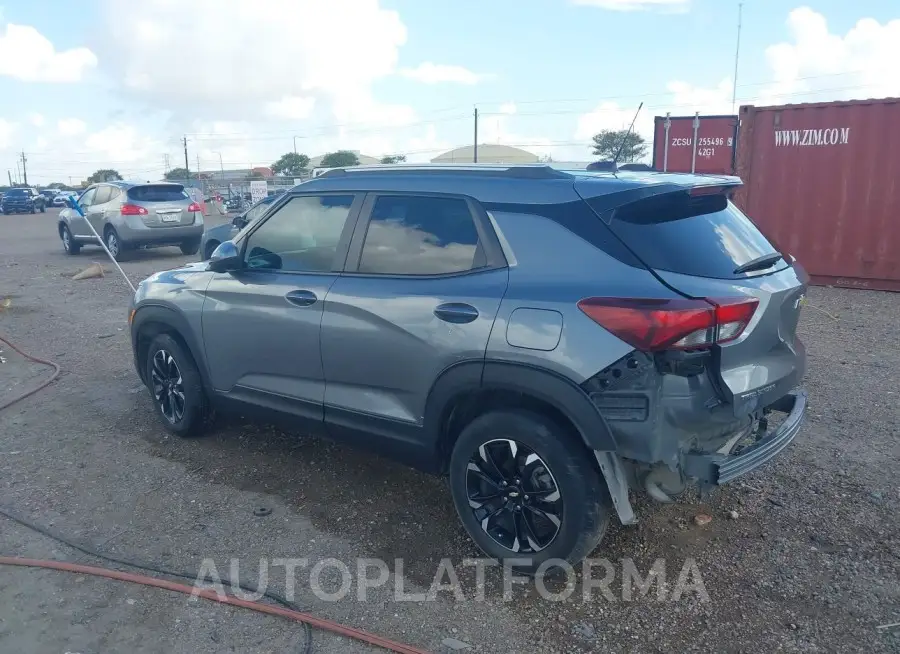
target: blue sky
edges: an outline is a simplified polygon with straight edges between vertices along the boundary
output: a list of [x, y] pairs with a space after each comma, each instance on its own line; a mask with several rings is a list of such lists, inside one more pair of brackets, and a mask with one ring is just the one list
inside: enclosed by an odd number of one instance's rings
[[[187, 134], [191, 168], [218, 169], [220, 156], [225, 167], [265, 165], [293, 147], [310, 155], [344, 147], [374, 156], [402, 152], [412, 160], [428, 160], [450, 148], [472, 143], [472, 107], [479, 106], [481, 141], [517, 145], [557, 160], [582, 161], [591, 159], [587, 142], [598, 129], [622, 127], [644, 100], [636, 128], [649, 138], [654, 114], [730, 113], [738, 4], [730, 0], [392, 0], [192, 0], [97, 0], [91, 1], [35, 0], [5, 4], [0, 14], [0, 162], [16, 176], [16, 153], [27, 152], [30, 182], [79, 181], [99, 167], [114, 167], [129, 176], [160, 177], [166, 166], [184, 165], [180, 138]], [[788, 0], [745, 0], [737, 94], [739, 105], [900, 95], [900, 4], [893, 0], [792, 2]]]

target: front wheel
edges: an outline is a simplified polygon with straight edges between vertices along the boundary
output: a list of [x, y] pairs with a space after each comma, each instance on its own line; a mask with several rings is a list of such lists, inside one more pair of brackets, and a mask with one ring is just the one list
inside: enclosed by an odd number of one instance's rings
[[186, 437], [200, 434], [205, 426], [209, 416], [209, 410], [199, 371], [192, 357], [176, 339], [167, 334], [160, 334], [153, 339], [148, 351], [145, 377], [158, 416], [166, 429], [180, 436]]
[[450, 464], [450, 481], [453, 500], [464, 527], [482, 551], [494, 559], [507, 560], [519, 570], [534, 573], [547, 561], [547, 568], [554, 568], [553, 560], [576, 564], [591, 552], [605, 533], [609, 521], [610, 504], [604, 481], [590, 453], [571, 430], [545, 415], [522, 410], [498, 410], [481, 415], [464, 428], [454, 447]]
[[75, 255], [79, 254], [81, 248], [81, 244], [77, 243], [73, 238], [68, 226], [63, 226], [61, 232], [61, 236], [65, 252], [70, 255]]

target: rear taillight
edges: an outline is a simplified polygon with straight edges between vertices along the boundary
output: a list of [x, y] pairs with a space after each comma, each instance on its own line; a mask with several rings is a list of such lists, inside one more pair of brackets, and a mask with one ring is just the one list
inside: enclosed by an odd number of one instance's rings
[[193, 202], [188, 206], [187, 211], [190, 212], [198, 212], [202, 211], [201, 207], [200, 206], [197, 202]]
[[125, 204], [121, 206], [120, 211], [121, 215], [148, 215], [148, 211], [143, 207], [137, 205], [129, 204]]
[[691, 349], [708, 347], [714, 344], [727, 342], [738, 338], [750, 321], [758, 305], [758, 299], [752, 298], [662, 299], [593, 297], [581, 300], [578, 304], [579, 309], [596, 322], [625, 342], [642, 351], [655, 351], [669, 349]]

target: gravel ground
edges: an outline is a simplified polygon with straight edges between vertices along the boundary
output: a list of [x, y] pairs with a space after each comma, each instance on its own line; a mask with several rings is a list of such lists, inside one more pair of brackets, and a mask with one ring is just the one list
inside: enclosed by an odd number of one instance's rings
[[[197, 574], [206, 558], [224, 572], [237, 557], [245, 574], [255, 578], [262, 558], [339, 559], [353, 570], [353, 591], [341, 601], [323, 601], [308, 587], [309, 573], [298, 569], [295, 601], [311, 612], [434, 651], [453, 638], [479, 652], [900, 651], [900, 631], [875, 627], [900, 621], [900, 491], [897, 381], [900, 377], [900, 295], [814, 287], [800, 327], [809, 351], [810, 418], [793, 446], [772, 464], [702, 500], [694, 495], [667, 506], [638, 500], [639, 526], [613, 528], [593, 557], [607, 559], [614, 573], [608, 600], [598, 589], [584, 602], [581, 578], [567, 602], [542, 600], [534, 583], [516, 584], [510, 600], [504, 600], [500, 572], [488, 569], [485, 601], [476, 601], [474, 571], [460, 562], [479, 555], [457, 521], [445, 482], [343, 446], [257, 425], [221, 424], [206, 438], [187, 441], [168, 437], [156, 421], [148, 397], [133, 369], [125, 315], [129, 291], [97, 248], [86, 248], [79, 257], [66, 257], [54, 232], [55, 214], [0, 217], [0, 299], [12, 297], [12, 306], [0, 312], [0, 333], [30, 353], [59, 362], [64, 373], [51, 387], [0, 414], [0, 505], [114, 555], [136, 557]], [[297, 652], [302, 633], [297, 624], [156, 590], [63, 573], [0, 567], [0, 652], [197, 652]], [[0, 554], [104, 564], [0, 517]], [[0, 402], [50, 374], [0, 346]], [[407, 594], [427, 591], [444, 557], [455, 565], [464, 602], [445, 589], [432, 601], [395, 601], [400, 578]], [[133, 280], [188, 260], [175, 248], [133, 253], [123, 266]], [[666, 564], [662, 602], [655, 588], [623, 600], [623, 571], [629, 560], [644, 577], [659, 558]], [[358, 601], [355, 565], [360, 556], [390, 561], [391, 579]], [[689, 590], [678, 601], [671, 599], [686, 561], [694, 561], [709, 600]], [[343, 638], [314, 631], [314, 652], [375, 651]], [[92, 261], [104, 262], [105, 278], [75, 282], [69, 276]], [[270, 567], [269, 588], [285, 591], [284, 568]], [[713, 520], [702, 527], [693, 520], [701, 512]], [[271, 508], [271, 515], [255, 517], [257, 507]]]

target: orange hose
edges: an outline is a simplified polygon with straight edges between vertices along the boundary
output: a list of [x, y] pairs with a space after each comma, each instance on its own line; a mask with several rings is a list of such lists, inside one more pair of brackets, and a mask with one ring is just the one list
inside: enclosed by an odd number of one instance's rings
[[286, 618], [313, 626], [332, 633], [347, 637], [400, 654], [430, 654], [427, 651], [382, 637], [368, 632], [304, 613], [261, 603], [227, 596], [222, 597], [210, 589], [197, 589], [187, 585], [143, 575], [118, 571], [99, 567], [56, 561], [0, 556], [0, 565], [50, 569], [106, 578], [178, 592], [188, 595], [195, 595], [206, 599]]
[[32, 389], [14, 397], [12, 399], [0, 404], [0, 411], [1, 411], [26, 398], [36, 393], [51, 384], [60, 374], [61, 370], [59, 365], [51, 361], [38, 358], [26, 353], [0, 335], [0, 341], [6, 345], [26, 359], [36, 363], [51, 367], [55, 370], [52, 375], [38, 386]]

